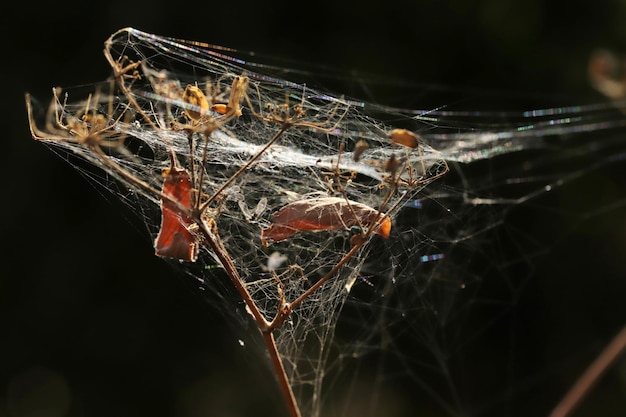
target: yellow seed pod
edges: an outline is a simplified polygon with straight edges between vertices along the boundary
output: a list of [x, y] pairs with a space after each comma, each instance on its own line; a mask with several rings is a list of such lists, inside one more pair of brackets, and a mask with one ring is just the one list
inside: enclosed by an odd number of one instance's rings
[[393, 129], [387, 136], [395, 143], [411, 148], [417, 148], [419, 145], [419, 137], [414, 133], [408, 130], [404, 129]]
[[188, 85], [185, 90], [183, 94], [183, 101], [192, 107], [185, 108], [185, 113], [191, 120], [196, 121], [204, 114], [209, 110], [209, 104], [207, 99], [205, 95], [200, 88], [196, 86]]
[[224, 115], [228, 113], [229, 112], [229, 108], [226, 104], [222, 104], [218, 103], [219, 104], [215, 104], [212, 106], [212, 110], [222, 115]]

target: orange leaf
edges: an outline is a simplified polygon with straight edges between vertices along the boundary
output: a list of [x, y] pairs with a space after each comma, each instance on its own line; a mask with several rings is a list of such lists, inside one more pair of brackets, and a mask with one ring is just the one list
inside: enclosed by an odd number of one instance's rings
[[289, 238], [297, 232], [308, 231], [325, 231], [347, 229], [356, 226], [375, 227], [374, 232], [385, 238], [389, 237], [391, 226], [391, 219], [377, 210], [366, 205], [336, 197], [321, 197], [323, 198], [310, 199], [293, 202], [283, 207], [272, 216], [272, 224], [267, 228], [263, 230], [261, 238], [264, 245], [268, 246], [268, 241], [280, 242]]
[[[162, 199], [161, 204], [162, 217], [160, 230], [155, 241], [155, 252], [157, 256], [193, 262], [197, 259], [198, 251], [198, 237], [189, 229], [193, 223], [188, 214], [182, 211], [178, 205], [167, 199]], [[171, 198], [187, 208], [191, 207], [191, 195], [192, 186], [189, 174], [186, 170], [173, 167], [164, 171], [165, 180], [163, 186], [163, 194]]]

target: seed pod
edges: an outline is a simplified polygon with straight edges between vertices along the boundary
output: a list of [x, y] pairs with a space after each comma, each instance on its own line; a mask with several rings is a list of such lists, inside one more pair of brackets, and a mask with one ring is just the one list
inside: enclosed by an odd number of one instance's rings
[[222, 115], [224, 115], [228, 113], [229, 111], [229, 109], [227, 105], [218, 103], [219, 104], [215, 104], [212, 106], [212, 110]]
[[414, 133], [408, 130], [404, 129], [394, 129], [388, 133], [388, 137], [395, 143], [411, 148], [417, 148], [419, 145], [419, 137]]
[[369, 144], [364, 140], [359, 140], [356, 144], [355, 149], [353, 155], [353, 161], [358, 162], [363, 153], [369, 148]]
[[205, 95], [199, 87], [191, 85], [188, 85], [185, 90], [182, 97], [184, 102], [190, 106], [185, 107], [185, 113], [191, 120], [196, 121], [204, 114], [209, 110], [209, 104], [207, 99]]

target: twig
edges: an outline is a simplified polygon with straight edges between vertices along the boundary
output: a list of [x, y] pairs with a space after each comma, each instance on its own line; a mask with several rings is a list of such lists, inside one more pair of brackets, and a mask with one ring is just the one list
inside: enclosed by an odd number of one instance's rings
[[549, 417], [565, 417], [571, 414], [602, 376], [611, 366], [618, 357], [622, 353], [626, 350], [626, 325], [593, 362], [581, 376], [559, 403], [553, 410]]
[[285, 371], [283, 363], [278, 352], [273, 332], [274, 329], [267, 329], [266, 331], [262, 332], [264, 341], [272, 362], [278, 381], [280, 387], [288, 409], [290, 417], [301, 417], [301, 413]]

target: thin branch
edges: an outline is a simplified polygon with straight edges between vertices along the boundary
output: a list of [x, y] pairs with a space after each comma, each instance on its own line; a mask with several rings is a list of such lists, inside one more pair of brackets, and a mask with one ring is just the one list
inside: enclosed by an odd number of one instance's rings
[[593, 362], [581, 376], [559, 403], [553, 410], [549, 417], [565, 417], [571, 414], [590, 391], [621, 354], [626, 350], [626, 325]]
[[199, 219], [196, 220], [212, 251], [218, 258], [224, 269], [246, 304], [250, 312], [255, 319], [257, 326], [261, 332], [274, 369], [281, 391], [283, 394], [290, 417], [301, 417], [301, 415], [296, 399], [285, 371], [283, 363], [277, 348], [273, 333], [275, 329], [271, 327], [258, 308], [254, 300], [245, 286], [236, 268], [226, 250], [222, 244], [218, 234], [212, 230], [203, 222]]
[[273, 333], [273, 329], [269, 329], [263, 332], [264, 341], [275, 371], [281, 391], [285, 400], [289, 413], [290, 417], [302, 417], [294, 394], [284, 368], [283, 362], [277, 349], [275, 339]]
[[198, 213], [193, 216], [195, 222], [198, 226], [211, 250], [216, 256], [222, 265], [228, 276], [236, 288], [255, 320], [260, 330], [263, 332], [268, 328], [269, 324], [257, 306], [253, 298], [247, 289], [240, 275], [231, 258], [221, 242], [217, 231], [212, 230], [205, 222], [200, 219]]
[[216, 198], [236, 179], [245, 171], [257, 160], [264, 154], [266, 150], [270, 148], [282, 135], [291, 125], [289, 124], [283, 124], [280, 130], [274, 135], [270, 141], [266, 143], [262, 149], [258, 152], [249, 160], [244, 165], [240, 167], [238, 171], [229, 178], [208, 200], [204, 202], [200, 209], [202, 213], [210, 203]]

